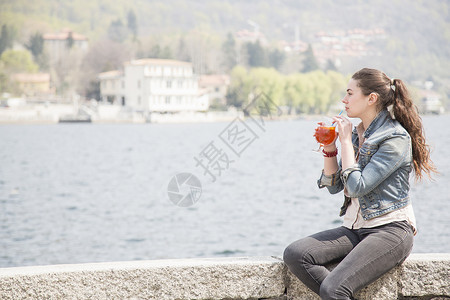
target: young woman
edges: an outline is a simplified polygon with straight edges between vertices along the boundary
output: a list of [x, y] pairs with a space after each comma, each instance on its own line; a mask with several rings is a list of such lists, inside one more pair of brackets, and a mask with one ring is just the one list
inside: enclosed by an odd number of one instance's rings
[[[430, 152], [424, 138], [422, 122], [403, 82], [398, 79], [390, 79], [379, 70], [365, 68], [355, 73], [348, 84], [347, 93], [343, 101], [348, 117], [361, 119], [361, 123], [353, 130], [350, 120], [342, 115], [333, 118], [337, 125], [341, 149], [341, 159], [338, 165], [336, 141], [323, 147], [324, 161], [324, 168], [318, 183], [320, 188], [326, 187], [333, 194], [344, 190], [345, 199], [340, 215], [344, 217], [343, 226], [315, 234], [292, 243], [285, 249], [284, 260], [290, 270], [294, 274], [308, 287], [323, 299], [351, 299], [356, 292], [404, 261], [410, 253], [413, 245], [413, 237], [416, 231], [415, 219], [409, 195], [409, 177], [413, 169], [417, 179], [421, 179], [425, 173], [429, 175], [436, 170], [430, 159]], [[335, 261], [341, 261], [332, 272], [323, 266]]]

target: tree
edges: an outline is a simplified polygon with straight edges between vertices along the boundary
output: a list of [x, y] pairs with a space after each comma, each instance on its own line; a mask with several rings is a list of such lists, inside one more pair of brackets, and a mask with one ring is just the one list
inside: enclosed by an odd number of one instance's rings
[[250, 70], [249, 74], [250, 80], [250, 84], [253, 92], [257, 94], [262, 92], [269, 97], [269, 99], [277, 105], [283, 105], [283, 97], [285, 81], [283, 76], [273, 68], [255, 68]]
[[35, 59], [40, 55], [43, 53], [44, 44], [44, 40], [42, 34], [38, 32], [34, 33], [36, 34], [31, 35], [28, 42], [25, 46], [33, 55], [33, 56]]
[[106, 40], [101, 40], [93, 44], [85, 55], [81, 64], [81, 73], [82, 75], [79, 81], [78, 93], [85, 96], [87, 98], [92, 98], [100, 100], [98, 73], [120, 69], [123, 65], [123, 63], [131, 58], [130, 50], [123, 46], [122, 44], [104, 39]]
[[151, 58], [159, 58], [161, 54], [161, 47], [157, 44], [155, 45], [153, 45], [148, 54], [148, 57]]
[[297, 111], [305, 113], [309, 113], [314, 105], [314, 99], [315, 95], [314, 82], [311, 81], [309, 72], [308, 74], [300, 73], [295, 73], [287, 77], [285, 87], [285, 94], [286, 104]]
[[185, 42], [184, 38], [180, 38], [178, 45], [176, 57], [176, 59], [183, 61], [191, 61], [191, 58], [188, 51], [186, 42]]
[[66, 46], [69, 50], [70, 49], [73, 47], [74, 43], [73, 34], [71, 30], [68, 34], [68, 36], [66, 40]]
[[9, 50], [4, 51], [0, 57], [0, 61], [3, 63], [6, 73], [9, 74], [24, 72], [38, 72], [38, 66], [33, 62], [31, 53], [27, 50], [13, 50], [9, 49]]
[[0, 93], [7, 92], [10, 87], [9, 76], [6, 75], [3, 69], [1, 61], [0, 62]]
[[273, 49], [269, 54], [269, 62], [270, 66], [274, 67], [275, 69], [280, 70], [281, 66], [282, 66], [286, 58], [286, 56], [284, 53], [277, 49]]
[[229, 71], [234, 67], [236, 66], [237, 62], [236, 42], [232, 34], [228, 33], [226, 39], [222, 45], [222, 52], [223, 58], [222, 65], [225, 69], [225, 71]]
[[327, 63], [325, 70], [330, 71], [337, 71], [337, 68], [334, 62], [330, 59], [329, 60], [328, 58]]
[[133, 10], [129, 10], [128, 14], [127, 15], [127, 26], [133, 36], [133, 40], [136, 40], [137, 34], [137, 28], [138, 30], [137, 23], [137, 19], [135, 14]]
[[111, 22], [108, 28], [108, 36], [110, 40], [121, 43], [122, 42], [127, 38], [128, 34], [127, 28], [124, 25], [120, 19]]
[[226, 95], [227, 105], [229, 105], [237, 107], [241, 107], [248, 102], [248, 97], [251, 91], [251, 87], [249, 83], [249, 77], [247, 71], [244, 67], [238, 65], [231, 70], [231, 82]]
[[345, 94], [346, 87], [347, 81], [345, 77], [341, 74], [335, 71], [326, 71], [326, 74], [329, 79], [329, 84], [331, 88], [331, 92], [329, 102], [329, 106], [340, 102]]
[[302, 72], [310, 72], [319, 69], [319, 66], [314, 54], [311, 44], [309, 44], [307, 49], [304, 53], [304, 57], [303, 64]]
[[172, 59], [173, 57], [172, 52], [169, 46], [166, 45], [162, 50], [160, 53], [159, 58], [166, 59]]
[[46, 52], [44, 52], [44, 40], [42, 34], [38, 32], [36, 32], [36, 33], [30, 36], [28, 43], [25, 44], [25, 46], [32, 54], [34, 58], [34, 61], [38, 64], [40, 69], [43, 70], [47, 70], [49, 66], [48, 60], [48, 56]]
[[248, 56], [248, 65], [251, 67], [263, 67], [268, 66], [268, 61], [267, 56], [265, 50], [261, 45], [259, 41], [258, 41], [254, 43], [246, 43], [245, 45], [247, 50]]
[[13, 42], [14, 38], [14, 33], [13, 29], [5, 24], [3, 24], [1, 28], [0, 39], [0, 55], [7, 49], [12, 47]]
[[327, 112], [329, 108], [332, 91], [331, 83], [329, 79], [324, 72], [320, 70], [316, 70], [307, 74], [309, 78], [310, 82], [314, 83], [314, 105], [312, 108], [312, 112], [317, 113], [323, 113]]

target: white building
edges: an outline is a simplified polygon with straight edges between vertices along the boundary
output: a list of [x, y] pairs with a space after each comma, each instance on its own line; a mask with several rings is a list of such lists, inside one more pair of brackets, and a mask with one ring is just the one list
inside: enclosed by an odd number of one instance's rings
[[230, 82], [230, 75], [218, 74], [220, 75], [215, 75], [203, 75], [199, 77], [199, 87], [203, 92], [208, 94], [210, 102], [217, 102], [226, 105], [226, 96]]
[[122, 71], [112, 71], [99, 74], [102, 101], [117, 105], [126, 106], [134, 110], [146, 113], [153, 112], [207, 111], [209, 106], [209, 100], [207, 95], [200, 96], [198, 85], [198, 78], [193, 72], [192, 63], [173, 60], [161, 59], [140, 59], [125, 63]]

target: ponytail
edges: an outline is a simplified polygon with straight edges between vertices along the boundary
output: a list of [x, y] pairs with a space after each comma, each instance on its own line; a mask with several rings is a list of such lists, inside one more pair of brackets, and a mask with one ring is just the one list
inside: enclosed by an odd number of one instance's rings
[[430, 147], [426, 144], [422, 121], [417, 108], [414, 104], [405, 85], [401, 79], [393, 79], [393, 86], [394, 93], [393, 104], [393, 110], [395, 117], [403, 127], [407, 130], [411, 137], [412, 143], [412, 149], [414, 168], [416, 176], [419, 180], [423, 178], [423, 173], [427, 174], [431, 179], [431, 173], [436, 171], [436, 169], [430, 158]]
[[353, 79], [358, 80], [358, 85], [366, 96], [373, 92], [377, 93], [379, 97], [379, 103], [380, 109], [388, 109], [395, 118], [407, 131], [411, 137], [414, 172], [418, 180], [422, 180], [424, 173], [431, 179], [431, 173], [437, 173], [436, 168], [431, 160], [430, 153], [430, 147], [426, 143], [422, 122], [416, 106], [413, 102], [405, 85], [401, 79], [390, 79], [382, 72], [378, 70], [365, 68], [359, 71], [352, 76]]

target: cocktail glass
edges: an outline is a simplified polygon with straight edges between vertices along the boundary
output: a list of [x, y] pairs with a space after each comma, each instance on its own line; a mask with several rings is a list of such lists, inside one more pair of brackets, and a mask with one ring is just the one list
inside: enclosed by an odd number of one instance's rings
[[318, 122], [319, 125], [315, 130], [314, 136], [319, 144], [319, 149], [315, 151], [320, 151], [320, 150], [322, 146], [331, 144], [335, 139], [336, 135], [335, 126], [331, 125], [331, 126], [327, 125], [323, 122]]

